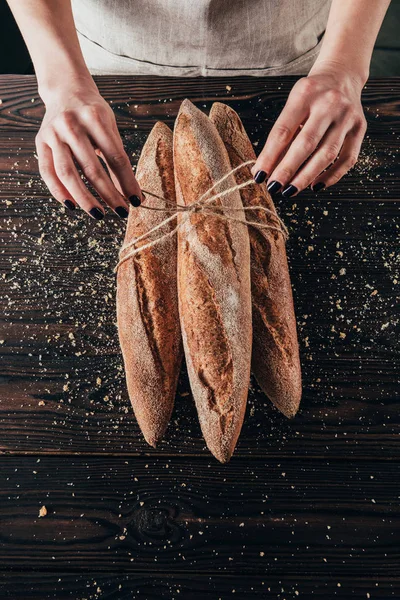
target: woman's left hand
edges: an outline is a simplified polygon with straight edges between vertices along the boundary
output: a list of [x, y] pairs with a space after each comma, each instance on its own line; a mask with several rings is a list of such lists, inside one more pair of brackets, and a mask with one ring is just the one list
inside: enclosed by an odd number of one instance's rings
[[361, 102], [362, 81], [357, 80], [343, 70], [331, 66], [312, 70], [308, 76], [301, 79], [294, 85], [286, 104], [270, 133], [264, 147], [252, 169], [252, 173], [259, 184], [268, 177], [268, 188], [271, 193], [282, 191], [283, 196], [292, 197], [310, 185], [314, 191], [319, 191], [338, 182], [356, 163], [367, 127]]

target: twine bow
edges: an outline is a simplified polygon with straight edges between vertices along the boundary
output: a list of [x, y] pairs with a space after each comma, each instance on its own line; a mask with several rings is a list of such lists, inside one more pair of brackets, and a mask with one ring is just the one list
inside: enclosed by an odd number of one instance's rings
[[[250, 160], [242, 163], [230, 171], [203, 193], [197, 201], [187, 206], [177, 204], [150, 191], [143, 189], [144, 194], [155, 197], [171, 207], [160, 208], [147, 206], [142, 204], [140, 208], [155, 211], [172, 214], [157, 225], [136, 238], [121, 248], [119, 255], [119, 261], [114, 272], [127, 260], [146, 249], [154, 246], [164, 240], [175, 235], [185, 222], [189, 219], [191, 214], [198, 213], [213, 215], [223, 220], [235, 222], [254, 227], [264, 235], [264, 230], [274, 230], [282, 234], [285, 240], [288, 238], [288, 232], [284, 223], [275, 212], [261, 205], [234, 208], [209, 204], [215, 200], [255, 183], [253, 178], [214, 194], [210, 198], [205, 197], [216, 187], [238, 170], [255, 162], [255, 160]], [[261, 211], [273, 216], [280, 226], [276, 226], [258, 221], [250, 221], [225, 214], [228, 212], [249, 212], [252, 211]], [[173, 229], [138, 247], [135, 247], [138, 243], [147, 239], [166, 225], [176, 219], [182, 212], [184, 216]], [[131, 250], [125, 254], [130, 248]]]

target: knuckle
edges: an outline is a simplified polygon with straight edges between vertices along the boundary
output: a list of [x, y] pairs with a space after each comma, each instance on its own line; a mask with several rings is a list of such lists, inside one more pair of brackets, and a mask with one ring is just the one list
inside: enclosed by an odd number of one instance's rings
[[59, 187], [55, 185], [50, 182], [51, 183], [47, 183], [47, 186], [51, 194], [55, 199], [60, 200], [61, 197], [62, 199], [63, 194]]
[[98, 123], [104, 122], [106, 116], [106, 112], [102, 106], [98, 104], [91, 104], [83, 107], [83, 116], [85, 120], [93, 122]]
[[316, 134], [308, 133], [303, 135], [302, 148], [309, 154], [314, 151], [316, 147], [318, 142]]
[[73, 175], [73, 171], [74, 169], [72, 165], [68, 163], [66, 163], [62, 162], [58, 164], [56, 168], [58, 176], [62, 179], [68, 179], [72, 177]]
[[329, 164], [335, 161], [339, 153], [340, 149], [338, 145], [334, 144], [330, 144], [324, 148], [324, 157], [326, 160], [328, 164]]
[[281, 165], [277, 170], [273, 178], [283, 184], [291, 180], [294, 174], [294, 170], [289, 167], [285, 165]]
[[82, 169], [87, 178], [91, 180], [99, 179], [102, 175], [103, 171], [100, 166], [95, 163], [88, 163], [84, 165], [83, 164]]
[[364, 134], [366, 134], [365, 133], [367, 129], [367, 123], [366, 119], [363, 115], [361, 116], [357, 115], [357, 117], [355, 120], [355, 127]]
[[39, 167], [39, 171], [43, 179], [46, 180], [50, 179], [50, 178], [52, 174], [52, 170], [51, 165], [47, 162], [39, 161], [38, 165]]
[[338, 106], [343, 107], [344, 104], [346, 104], [346, 100], [344, 96], [339, 90], [334, 89], [330, 89], [325, 92], [325, 102], [330, 106]]
[[279, 124], [274, 127], [273, 134], [274, 139], [279, 142], [285, 144], [289, 142], [291, 137], [291, 132], [288, 126], [287, 126], [283, 124]]
[[130, 165], [129, 160], [125, 152], [121, 151], [122, 152], [117, 152], [108, 158], [108, 162], [111, 167], [118, 168], [127, 166], [129, 163]]
[[350, 169], [356, 165], [358, 158], [358, 154], [356, 153], [352, 153], [347, 157], [345, 159], [345, 164], [348, 169]]
[[295, 89], [297, 94], [303, 97], [307, 97], [312, 94], [313, 94], [316, 88], [316, 84], [312, 79], [308, 78], [304, 78], [298, 81]]

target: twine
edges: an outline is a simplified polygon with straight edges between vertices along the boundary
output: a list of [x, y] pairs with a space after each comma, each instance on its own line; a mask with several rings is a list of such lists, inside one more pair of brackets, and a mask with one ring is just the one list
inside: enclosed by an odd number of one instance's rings
[[[155, 226], [122, 247], [119, 254], [119, 261], [114, 272], [127, 260], [146, 249], [154, 246], [164, 240], [175, 235], [185, 222], [189, 219], [191, 214], [198, 213], [215, 216], [226, 221], [231, 221], [256, 228], [264, 235], [264, 230], [273, 230], [283, 235], [285, 242], [288, 237], [287, 228], [276, 212], [260, 205], [237, 208], [226, 207], [218, 205], [209, 205], [212, 201], [222, 197], [255, 183], [253, 178], [214, 194], [210, 198], [205, 198], [211, 191], [238, 170], [255, 162], [255, 160], [250, 160], [242, 163], [230, 171], [203, 193], [197, 201], [187, 206], [178, 204], [147, 190], [142, 190], [145, 195], [149, 195], [162, 201], [172, 208], [163, 207], [163, 208], [140, 205], [141, 209], [170, 213], [171, 215]], [[261, 211], [271, 215], [275, 218], [279, 226], [234, 217], [220, 211], [244, 212]], [[153, 240], [135, 248], [138, 243], [147, 239], [175, 219], [183, 212], [185, 217], [170, 231], [162, 234]], [[131, 249], [127, 254], [123, 255], [130, 247]]]

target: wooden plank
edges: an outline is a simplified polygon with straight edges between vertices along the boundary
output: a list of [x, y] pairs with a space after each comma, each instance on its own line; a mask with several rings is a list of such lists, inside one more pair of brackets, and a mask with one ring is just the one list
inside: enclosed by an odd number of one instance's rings
[[[103, 76], [95, 78], [101, 94], [112, 106], [116, 114], [118, 125], [123, 128], [137, 128], [148, 132], [157, 118], [172, 123], [181, 102], [186, 96], [207, 110], [213, 101], [220, 100], [229, 103], [246, 117], [252, 115], [254, 125], [261, 120], [269, 123], [274, 121], [285, 103], [297, 77], [238, 77], [177, 78], [149, 76]], [[3, 102], [0, 108], [0, 125], [3, 130], [18, 130], [25, 133], [29, 129], [38, 130], [44, 113], [44, 108], [37, 91], [36, 77], [30, 75], [0, 76], [0, 98]], [[381, 124], [399, 133], [399, 111], [398, 98], [400, 94], [400, 76], [369, 80], [363, 91], [363, 100], [370, 122], [371, 131], [375, 132], [381, 129]]]
[[294, 578], [287, 575], [280, 577], [272, 576], [267, 572], [262, 576], [253, 575], [246, 578], [236, 574], [222, 575], [199, 575], [195, 573], [174, 575], [170, 574], [127, 574], [123, 572], [116, 575], [107, 574], [102, 571], [85, 574], [61, 572], [56, 575], [51, 573], [24, 571], [3, 574], [0, 583], [3, 598], [10, 598], [14, 600], [72, 600], [101, 600], [106, 598], [111, 600], [136, 600], [181, 599], [192, 598], [202, 600], [215, 600], [229, 598], [242, 599], [247, 597], [280, 600], [297, 600], [302, 597], [317, 600], [326, 600], [326, 598], [364, 600], [370, 598], [376, 600], [387, 600], [400, 597], [400, 580], [395, 578], [359, 578], [319, 576], [317, 580], [300, 576]]
[[[1, 508], [0, 569], [90, 572], [104, 569], [108, 574], [120, 572], [158, 572], [237, 573], [304, 576], [398, 577], [399, 480], [399, 464], [372, 461], [366, 462], [353, 461], [343, 462], [267, 459], [237, 460], [224, 466], [210, 460], [88, 457], [2, 457], [0, 504]], [[38, 517], [42, 505], [47, 508], [47, 516]]]

